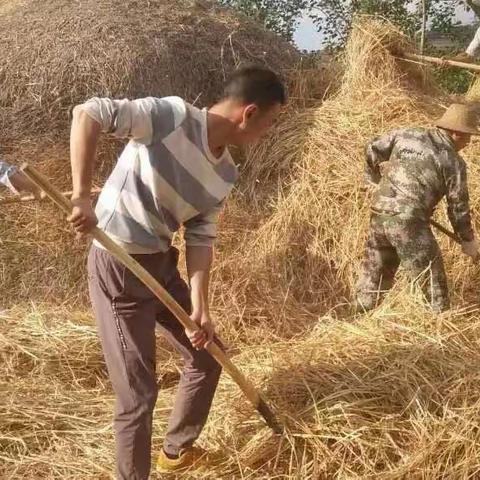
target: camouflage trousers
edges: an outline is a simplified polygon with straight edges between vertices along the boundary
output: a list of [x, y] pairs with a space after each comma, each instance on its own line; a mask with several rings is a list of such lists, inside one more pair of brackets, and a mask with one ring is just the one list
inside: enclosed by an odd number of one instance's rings
[[395, 275], [401, 263], [418, 286], [420, 286], [426, 299], [435, 311], [443, 311], [449, 308], [449, 299], [447, 281], [442, 256], [437, 242], [430, 228], [429, 224], [425, 221], [393, 214], [381, 214], [373, 213], [370, 222], [370, 231], [366, 246], [366, 251], [357, 285], [356, 298], [356, 306], [358, 311], [365, 311], [375, 308], [381, 300], [384, 293], [392, 287]]

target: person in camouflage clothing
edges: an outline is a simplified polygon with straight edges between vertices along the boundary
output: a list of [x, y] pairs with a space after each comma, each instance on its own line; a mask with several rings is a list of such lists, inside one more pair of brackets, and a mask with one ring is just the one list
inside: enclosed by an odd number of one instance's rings
[[369, 235], [366, 245], [366, 251], [357, 286], [356, 299], [356, 311], [366, 311], [376, 307], [384, 292], [392, 287], [395, 275], [400, 263], [408, 270], [435, 311], [443, 311], [449, 307], [448, 286], [441, 253], [430, 227], [429, 221], [437, 204], [445, 195], [448, 205], [448, 216], [455, 232], [461, 239], [464, 253], [474, 258], [478, 255], [478, 244], [472, 229], [467, 182], [466, 164], [458, 153], [470, 142], [471, 135], [479, 135], [477, 115], [473, 108], [465, 105], [454, 104], [445, 113], [433, 129], [415, 128], [396, 130], [373, 140], [366, 148], [366, 180], [371, 185], [375, 185]]

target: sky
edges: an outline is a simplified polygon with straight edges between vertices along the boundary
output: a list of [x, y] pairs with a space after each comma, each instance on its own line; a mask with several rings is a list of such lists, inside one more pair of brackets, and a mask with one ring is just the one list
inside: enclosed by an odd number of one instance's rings
[[322, 36], [317, 30], [311, 19], [305, 17], [300, 20], [299, 25], [294, 35], [294, 40], [298, 47], [302, 50], [309, 50], [307, 51], [317, 50], [322, 48]]
[[[317, 29], [311, 20], [305, 16], [300, 21], [294, 36], [294, 41], [301, 50], [307, 50], [309, 51], [321, 49], [323, 39], [321, 34], [317, 32]], [[465, 11], [463, 7], [457, 7], [457, 19], [463, 23], [471, 23], [474, 19], [474, 15]]]

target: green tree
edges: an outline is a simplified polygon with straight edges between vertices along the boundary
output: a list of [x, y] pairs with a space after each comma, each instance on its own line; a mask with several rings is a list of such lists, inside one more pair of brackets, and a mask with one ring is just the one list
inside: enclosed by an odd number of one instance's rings
[[[423, 24], [423, 5], [421, 0], [218, 0], [224, 5], [236, 8], [272, 30], [291, 40], [299, 19], [301, 15], [309, 15], [314, 21], [319, 31], [323, 34], [325, 45], [331, 48], [341, 48], [347, 39], [353, 20], [357, 14], [369, 14], [388, 19], [408, 35], [415, 39], [420, 32]], [[456, 24], [455, 7], [462, 6], [467, 10], [472, 9], [480, 17], [480, 7], [471, 0], [425, 0], [428, 30], [452, 35], [461, 44], [467, 42], [466, 38], [461, 38], [465, 33], [453, 28]], [[436, 72], [439, 81], [447, 91], [462, 93], [468, 88], [471, 78], [470, 73], [453, 69], [439, 69]], [[426, 53], [434, 55], [443, 55], [446, 53], [437, 51], [426, 41]]]
[[310, 0], [219, 0], [221, 4], [237, 9], [262, 24], [267, 28], [283, 36], [291, 41], [299, 19], [303, 10], [308, 9]]
[[[261, 23], [267, 28], [291, 40], [299, 19], [302, 14], [310, 16], [314, 21], [319, 31], [323, 33], [326, 45], [330, 47], [341, 47], [347, 38], [353, 19], [357, 14], [367, 14], [379, 16], [388, 19], [401, 28], [406, 34], [413, 36], [420, 31], [422, 24], [421, 1], [417, 0], [218, 0], [221, 4], [235, 8]], [[468, 9], [472, 0], [426, 0], [426, 5], [429, 29], [446, 33], [452, 32], [455, 21], [455, 6], [462, 5]]]
[[[417, 0], [311, 0], [308, 6], [311, 16], [318, 28], [324, 35], [326, 45], [330, 47], [342, 46], [346, 39], [355, 15], [360, 14], [367, 14], [379, 16], [388, 19], [398, 26], [407, 34], [413, 37], [421, 30], [422, 22], [421, 2]], [[426, 7], [429, 30], [441, 31], [446, 33], [451, 32], [455, 23], [455, 7], [458, 2], [454, 0], [426, 0]]]
[[[410, 37], [420, 40], [419, 34], [422, 27], [423, 13], [422, 2], [417, 0], [314, 0], [310, 5], [312, 16], [318, 28], [324, 35], [326, 45], [331, 48], [337, 48], [342, 47], [348, 35], [353, 20], [356, 14], [367, 14], [381, 16], [391, 21]], [[471, 8], [471, 1], [441, 0], [426, 0], [426, 11], [428, 30], [440, 32], [451, 36], [460, 46], [466, 42], [465, 33], [454, 28], [457, 24], [455, 12], [455, 7], [460, 5], [467, 9]], [[453, 68], [435, 68], [434, 73], [438, 82], [446, 91], [458, 94], [465, 93], [468, 89], [471, 82], [472, 76], [469, 72]], [[454, 54], [455, 46], [451, 52], [439, 51], [427, 41], [425, 45], [427, 54], [438, 56]]]

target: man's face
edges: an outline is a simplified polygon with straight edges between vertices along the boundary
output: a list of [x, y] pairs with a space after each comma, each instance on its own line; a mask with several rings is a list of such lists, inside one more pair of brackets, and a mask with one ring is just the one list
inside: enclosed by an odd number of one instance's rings
[[278, 117], [282, 109], [282, 105], [276, 104], [269, 108], [261, 109], [255, 104], [241, 106], [238, 112], [238, 121], [236, 130], [233, 141], [235, 145], [242, 146], [254, 143], [263, 137], [273, 125]]
[[468, 146], [471, 140], [471, 135], [466, 133], [457, 132], [453, 132], [453, 135], [452, 135], [457, 151], [461, 151], [463, 149]]

